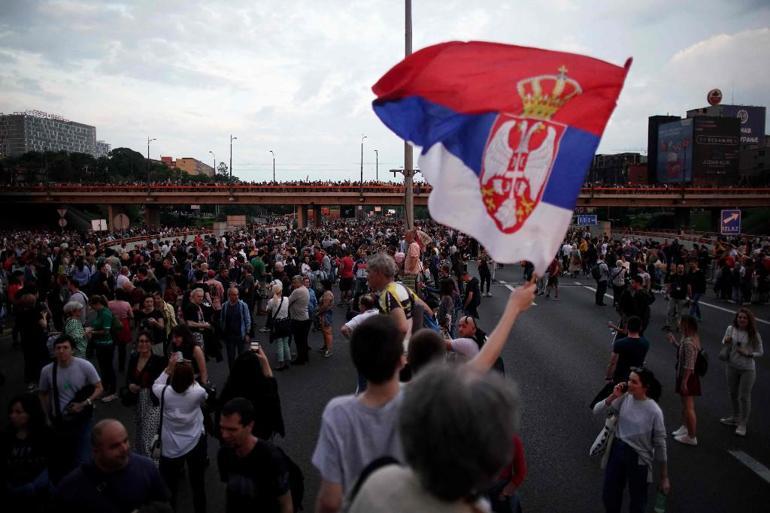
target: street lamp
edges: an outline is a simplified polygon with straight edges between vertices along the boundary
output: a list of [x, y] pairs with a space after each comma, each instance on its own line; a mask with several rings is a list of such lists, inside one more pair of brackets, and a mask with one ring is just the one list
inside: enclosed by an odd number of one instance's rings
[[375, 154], [376, 158], [376, 181], [379, 181], [378, 172], [378, 150], [376, 149], [374, 149]]
[[232, 179], [232, 175], [233, 171], [232, 170], [232, 144], [233, 140], [237, 140], [237, 137], [234, 137], [231, 133], [230, 135], [230, 155], [229, 176], [230, 180]]
[[361, 139], [361, 148], [360, 169], [360, 194], [363, 195], [363, 148], [364, 140], [367, 139], [367, 136], [362, 134]]
[[213, 164], [214, 176], [216, 176], [216, 158], [214, 152], [211, 150], [207, 151], [212, 155], [213, 160]]
[[148, 137], [147, 142], [147, 180], [148, 190], [150, 186], [150, 143], [157, 140], [157, 138], [152, 138]]
[[273, 177], [273, 181], [274, 185], [276, 183], [275, 166], [275, 154], [273, 150], [268, 150], [272, 155], [272, 165]]

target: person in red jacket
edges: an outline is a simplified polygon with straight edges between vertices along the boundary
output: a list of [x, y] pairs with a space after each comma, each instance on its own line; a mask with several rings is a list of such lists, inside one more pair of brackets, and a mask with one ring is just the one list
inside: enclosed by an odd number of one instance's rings
[[505, 466], [494, 485], [487, 492], [487, 496], [490, 502], [491, 509], [495, 513], [521, 513], [521, 507], [519, 498], [517, 492], [524, 480], [527, 474], [527, 466], [523, 446], [521, 439], [518, 435], [514, 435], [513, 440], [513, 447], [514, 447], [511, 464]]

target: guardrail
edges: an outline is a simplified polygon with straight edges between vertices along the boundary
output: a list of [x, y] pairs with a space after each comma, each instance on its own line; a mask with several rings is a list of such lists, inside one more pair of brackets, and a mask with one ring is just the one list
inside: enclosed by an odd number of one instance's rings
[[101, 250], [107, 247], [122, 246], [135, 242], [148, 242], [156, 240], [165, 240], [189, 237], [199, 235], [210, 234], [214, 233], [212, 229], [198, 229], [189, 231], [170, 234], [166, 234], [160, 233], [129, 237], [101, 242], [99, 246]]

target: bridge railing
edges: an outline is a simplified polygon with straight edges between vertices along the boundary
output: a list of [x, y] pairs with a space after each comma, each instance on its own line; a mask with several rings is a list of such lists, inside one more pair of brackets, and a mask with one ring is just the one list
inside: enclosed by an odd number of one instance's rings
[[[356, 193], [361, 192], [373, 194], [381, 193], [400, 194], [404, 193], [404, 186], [400, 184], [337, 184], [303, 183], [251, 184], [246, 183], [226, 184], [178, 184], [154, 183], [149, 185], [140, 183], [132, 184], [80, 184], [70, 183], [64, 184], [52, 183], [46, 184], [0, 185], [0, 192], [15, 192], [38, 193], [56, 192], [71, 193], [103, 193], [107, 192], [118, 193], [192, 193], [207, 192], [236, 194], [241, 193]], [[689, 186], [685, 187], [671, 186], [631, 186], [627, 187], [607, 186], [581, 187], [581, 195], [670, 195], [675, 194], [700, 195], [770, 195], [770, 187], [729, 187]], [[429, 193], [433, 188], [427, 184], [421, 183], [414, 186], [414, 191], [418, 193]]]
[[213, 229], [196, 229], [194, 230], [190, 230], [178, 232], [166, 232], [126, 237], [110, 240], [106, 240], [99, 243], [100, 250], [109, 247], [124, 246], [131, 243], [138, 242], [146, 242], [158, 240], [162, 241], [167, 240], [179, 239], [189, 237], [194, 237], [198, 235], [213, 234]]

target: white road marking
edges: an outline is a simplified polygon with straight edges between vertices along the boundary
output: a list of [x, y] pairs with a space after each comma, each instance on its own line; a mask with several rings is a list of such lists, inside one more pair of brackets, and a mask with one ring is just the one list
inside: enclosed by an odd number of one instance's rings
[[[514, 287], [510, 285], [506, 282], [501, 280], [499, 280], [499, 283], [505, 286], [508, 290], [512, 292], [516, 290], [515, 287]], [[533, 301], [532, 304], [534, 306], [538, 306], [536, 302]]]
[[739, 450], [728, 450], [729, 453], [764, 480], [768, 483], [770, 483], [770, 469], [744, 452]]
[[[737, 311], [726, 308], [701, 301], [700, 300], [699, 305], [707, 306], [718, 310], [733, 314], [737, 314]], [[763, 324], [770, 325], [770, 321], [756, 317], [755, 316], [756, 321]], [[596, 292], [596, 288], [583, 285], [583, 287], [595, 293]], [[614, 296], [610, 294], [604, 294], [608, 297], [614, 299]]]

